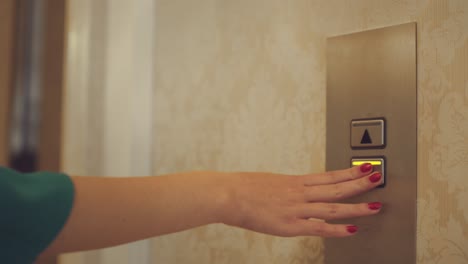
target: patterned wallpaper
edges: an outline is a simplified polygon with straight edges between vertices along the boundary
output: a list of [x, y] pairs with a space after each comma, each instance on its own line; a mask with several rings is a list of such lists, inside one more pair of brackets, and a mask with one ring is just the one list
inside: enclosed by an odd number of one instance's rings
[[[155, 40], [154, 141], [154, 174], [160, 174], [182, 170], [270, 171], [288, 173], [303, 173], [323, 171], [325, 144], [325, 38], [330, 36], [413, 21], [418, 22], [418, 95], [419, 128], [418, 151], [419, 155], [418, 178], [418, 263], [468, 263], [468, 177], [468, 31], [468, 0], [328, 0], [299, 0], [289, 1], [273, 0], [203, 1], [160, 0], [156, 2]], [[214, 225], [154, 239], [152, 245], [156, 263], [323, 263], [323, 245], [319, 238], [278, 238], [218, 225]]]
[[[156, 8], [156, 50], [155, 121], [156, 141], [154, 146], [155, 160], [155, 173], [159, 174], [175, 171], [199, 169], [254, 171], [271, 171], [289, 173], [304, 173], [324, 170], [324, 103], [325, 93], [323, 85], [325, 79], [324, 72], [324, 38], [310, 33], [308, 5], [284, 6], [283, 2], [240, 1], [159, 1]], [[154, 252], [159, 263], [300, 263], [321, 262], [323, 258], [320, 253], [323, 247], [319, 238], [278, 238], [222, 226], [211, 226], [153, 240]]]

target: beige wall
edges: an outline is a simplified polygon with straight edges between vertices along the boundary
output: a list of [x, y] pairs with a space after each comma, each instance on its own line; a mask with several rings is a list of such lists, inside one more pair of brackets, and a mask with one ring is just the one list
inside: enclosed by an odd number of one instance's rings
[[[325, 64], [325, 37], [356, 31], [414, 21], [418, 23], [419, 150], [418, 229], [418, 263], [468, 263], [468, 179], [467, 175], [468, 165], [468, 0], [433, 1], [392, 1], [358, 0], [308, 1], [254, 0], [224, 1], [208, 0], [200, 1], [160, 0], [156, 7], [156, 41], [155, 130], [157, 134], [154, 150], [155, 173], [194, 169], [242, 170], [265, 170], [289, 173], [315, 172], [324, 170]], [[156, 239], [153, 244], [160, 263], [321, 263], [323, 246], [318, 238], [282, 239], [219, 226], [212, 226]]]
[[[140, 84], [136, 69], [149, 69], [139, 64], [137, 58], [144, 59], [144, 53], [118, 55], [127, 49], [135, 52], [143, 49], [127, 43], [129, 25], [142, 30], [144, 24], [132, 24], [127, 15], [140, 13], [133, 11], [112, 13], [121, 1], [69, 0], [71, 11], [68, 39], [67, 87], [63, 166], [66, 171], [79, 174], [138, 173], [141, 160], [152, 159], [143, 166], [155, 174], [198, 169], [269, 171], [288, 173], [318, 172], [324, 170], [325, 132], [325, 38], [330, 36], [413, 21], [418, 23], [419, 162], [418, 217], [418, 263], [468, 263], [468, 257], [468, 152], [468, 16], [468, 0], [433, 1], [427, 0], [322, 0], [244, 0], [232, 1], [210, 0], [155, 0], [154, 42], [154, 61], [154, 78]], [[64, 258], [63, 263], [279, 263], [323, 263], [323, 246], [319, 238], [278, 238], [218, 225], [214, 225], [154, 239], [146, 260], [135, 262], [135, 254], [144, 254], [144, 249], [133, 251], [129, 248]], [[136, 88], [153, 84], [153, 102], [144, 101], [150, 93]], [[152, 119], [154, 135], [140, 134], [148, 123]], [[143, 142], [153, 142], [152, 151], [138, 152], [139, 148], [150, 145]], [[123, 72], [133, 74], [134, 84], [121, 76]], [[120, 69], [118, 63], [136, 63], [132, 67]], [[145, 43], [151, 43], [149, 32]], [[139, 4], [153, 2], [140, 0]], [[143, 30], [137, 36], [146, 35]], [[132, 118], [142, 114], [144, 118]]]
[[[325, 142], [324, 121], [325, 42], [323, 37], [313, 30], [310, 20], [312, 5], [306, 2], [272, 1], [177, 1], [157, 1], [156, 12], [156, 39], [155, 130], [157, 134], [154, 146], [156, 174], [182, 170], [205, 169], [252, 171], [271, 171], [287, 173], [304, 173], [323, 170]], [[153, 244], [155, 253], [160, 263], [311, 263], [321, 261], [322, 244], [318, 238], [277, 238], [222, 226], [212, 226], [156, 239]]]

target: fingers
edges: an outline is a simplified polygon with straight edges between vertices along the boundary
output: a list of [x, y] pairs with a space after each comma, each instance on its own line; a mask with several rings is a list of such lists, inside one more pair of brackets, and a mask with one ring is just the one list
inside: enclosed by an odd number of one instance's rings
[[331, 220], [349, 218], [372, 215], [378, 213], [383, 205], [377, 201], [372, 203], [348, 204], [326, 203], [313, 203], [305, 204], [301, 205], [298, 209], [298, 217], [304, 219], [314, 218], [327, 220]]
[[326, 185], [322, 185], [306, 187], [305, 196], [305, 200], [309, 202], [328, 202], [335, 201], [347, 198], [370, 190], [380, 185], [383, 181], [382, 176], [380, 172], [376, 172], [368, 176], [354, 180]]
[[324, 222], [315, 221], [307, 220], [301, 220], [297, 222], [296, 227], [294, 231], [293, 236], [309, 236], [332, 237], [345, 237], [355, 235], [358, 231], [358, 227], [353, 225], [331, 224]]
[[[280, 235], [285, 236], [308, 236], [333, 237], [344, 237], [353, 235], [358, 231], [358, 227], [353, 225], [331, 224], [321, 220], [328, 220], [363, 216], [377, 214], [383, 205], [379, 202], [374, 202], [372, 203], [348, 204], [338, 204], [316, 203], [306, 204], [298, 209], [296, 220], [288, 223], [284, 226], [283, 231]], [[314, 218], [311, 220], [308, 218]]]
[[355, 166], [347, 169], [341, 170], [332, 171], [319, 174], [309, 175], [304, 176], [304, 185], [309, 186], [329, 184], [338, 183], [352, 180], [360, 178], [372, 172], [373, 168], [371, 164], [366, 163], [359, 166]]

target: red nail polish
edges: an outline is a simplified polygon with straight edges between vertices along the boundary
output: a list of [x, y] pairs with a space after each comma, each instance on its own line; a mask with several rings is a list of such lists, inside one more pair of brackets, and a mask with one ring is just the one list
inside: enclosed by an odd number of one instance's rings
[[372, 165], [369, 163], [365, 163], [361, 165], [360, 168], [361, 172], [366, 173], [364, 172], [368, 172], [372, 170]]
[[350, 225], [346, 227], [346, 228], [349, 233], [353, 233], [352, 234], [357, 232], [358, 231], [358, 227], [354, 225]]
[[374, 173], [376, 174], [372, 174], [369, 178], [369, 179], [372, 183], [376, 183], [376, 182], [380, 181], [381, 177], [382, 177], [381, 173]]
[[368, 208], [372, 210], [377, 210], [381, 208], [382, 207], [382, 203], [378, 202], [373, 202], [368, 204]]

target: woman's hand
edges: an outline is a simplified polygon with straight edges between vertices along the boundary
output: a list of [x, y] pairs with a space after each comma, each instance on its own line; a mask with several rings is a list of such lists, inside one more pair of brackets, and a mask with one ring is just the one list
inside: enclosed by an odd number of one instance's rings
[[361, 166], [345, 170], [311, 175], [291, 176], [267, 173], [231, 173], [209, 172], [189, 172], [163, 176], [118, 178], [72, 176], [75, 191], [73, 208], [64, 227], [48, 248], [43, 253], [43, 257], [66, 252], [96, 249], [112, 246], [219, 222], [273, 235], [286, 236], [316, 235], [326, 237], [341, 237], [351, 235], [357, 231], [357, 227], [349, 225], [334, 225], [319, 221], [310, 220], [311, 218], [327, 220], [363, 216], [377, 213], [381, 207], [380, 203], [363, 204], [339, 204], [334, 202], [369, 190], [381, 184], [381, 177], [379, 172], [371, 174], [372, 167], [369, 163]]
[[276, 174], [258, 173], [235, 173], [228, 181], [229, 199], [222, 216], [222, 222], [226, 224], [240, 227], [263, 233], [281, 236], [304, 236], [309, 235], [325, 237], [343, 237], [352, 235], [357, 232], [357, 227], [352, 225], [330, 224], [316, 219], [327, 220], [340, 219], [372, 215], [380, 211], [381, 206], [379, 202], [355, 204], [344, 204], [335, 202], [370, 190], [383, 183], [379, 172], [372, 173], [372, 167], [369, 163], [360, 166], [348, 169], [318, 174], [299, 176], [289, 176]]

